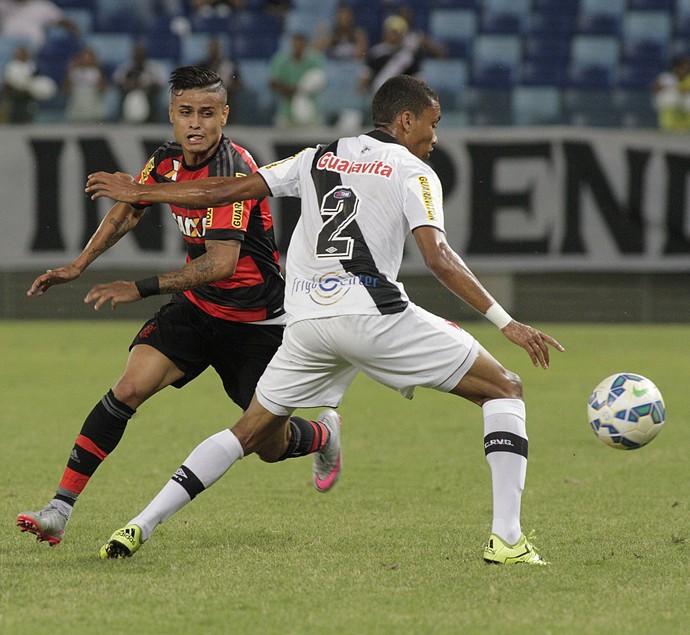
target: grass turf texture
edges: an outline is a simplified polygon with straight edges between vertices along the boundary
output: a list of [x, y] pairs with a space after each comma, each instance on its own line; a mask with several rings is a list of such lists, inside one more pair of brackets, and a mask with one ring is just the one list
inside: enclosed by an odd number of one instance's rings
[[[688, 481], [690, 394], [687, 388], [689, 326], [548, 325], [544, 328], [567, 348], [564, 354], [553, 353], [551, 370], [533, 369], [526, 354], [503, 338], [494, 327], [474, 324], [469, 328], [497, 358], [524, 378], [531, 457], [522, 512], [523, 530], [537, 529], [536, 543], [550, 568], [485, 566], [480, 551], [490, 529], [490, 472], [483, 455], [481, 411], [460, 399], [420, 389], [412, 402], [364, 378], [358, 378], [342, 403], [344, 473], [333, 493], [318, 495], [310, 484], [311, 459], [268, 465], [251, 456], [238, 464], [216, 485], [158, 529], [138, 554], [126, 561], [100, 561], [99, 546], [149, 501], [198, 442], [235, 421], [240, 411], [226, 399], [216, 375], [209, 371], [183, 390], [168, 389], [141, 407], [116, 452], [104, 463], [80, 499], [62, 544], [52, 549], [14, 527], [17, 512], [41, 508], [52, 495], [83, 418], [118, 377], [138, 323], [2, 322], [0, 326], [2, 430], [0, 556], [0, 632], [5, 633], [282, 633], [354, 634], [539, 633], [685, 633], [690, 615]], [[634, 371], [650, 377], [661, 389], [667, 405], [667, 424], [651, 446], [628, 452], [607, 448], [595, 438], [586, 421], [586, 400], [593, 386], [616, 371]]]

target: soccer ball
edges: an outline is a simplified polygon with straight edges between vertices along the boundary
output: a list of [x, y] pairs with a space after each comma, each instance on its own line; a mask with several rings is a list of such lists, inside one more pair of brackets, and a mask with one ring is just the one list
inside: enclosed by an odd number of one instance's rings
[[661, 393], [652, 381], [640, 375], [631, 373], [616, 373], [603, 380], [595, 388], [588, 399], [588, 420], [597, 438], [605, 444], [614, 448], [629, 450], [639, 448], [651, 442], [660, 431], [665, 421], [665, 406]]

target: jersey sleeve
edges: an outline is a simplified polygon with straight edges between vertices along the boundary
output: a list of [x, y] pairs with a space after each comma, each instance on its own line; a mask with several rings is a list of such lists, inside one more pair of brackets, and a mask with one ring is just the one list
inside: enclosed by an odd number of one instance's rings
[[228, 205], [212, 208], [208, 208], [205, 219], [205, 240], [244, 240], [252, 209], [257, 205], [257, 200], [247, 200], [245, 201], [239, 201]]
[[[148, 160], [143, 168], [135, 179], [135, 182], [141, 184], [151, 184], [156, 183], [155, 174], [157, 151]], [[141, 202], [131, 205], [136, 208], [141, 209], [151, 206], [150, 202], [141, 201]]]
[[309, 162], [313, 156], [315, 148], [307, 148], [296, 154], [287, 158], [259, 168], [259, 172], [266, 182], [273, 197], [301, 197], [301, 188], [300, 175], [304, 169], [309, 172]]
[[421, 226], [432, 226], [444, 231], [443, 193], [440, 181], [435, 173], [430, 169], [426, 171], [414, 171], [406, 179], [406, 191], [405, 214], [411, 230]]

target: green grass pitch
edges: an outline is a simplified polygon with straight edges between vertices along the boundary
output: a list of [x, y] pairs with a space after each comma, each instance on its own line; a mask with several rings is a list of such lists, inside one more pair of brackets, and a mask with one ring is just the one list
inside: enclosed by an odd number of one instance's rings
[[[150, 500], [198, 442], [236, 420], [240, 411], [226, 399], [216, 376], [210, 371], [182, 390], [168, 389], [141, 407], [119, 447], [105, 462], [80, 499], [62, 544], [52, 549], [15, 528], [16, 513], [42, 507], [52, 495], [84, 417], [120, 375], [137, 322], [0, 322], [2, 447], [0, 501], [0, 633], [72, 635], [91, 633], [203, 634], [559, 634], [686, 633], [690, 616], [690, 529], [688, 473], [690, 450], [690, 392], [688, 385], [690, 326], [544, 324], [544, 329], [567, 347], [564, 354], [553, 353], [549, 371], [533, 368], [526, 354], [484, 323], [468, 327], [487, 349], [523, 378], [527, 406], [530, 459], [522, 512], [523, 530], [536, 529], [536, 543], [550, 568], [485, 566], [480, 553], [490, 527], [490, 473], [483, 454], [481, 411], [458, 398], [421, 389], [412, 402], [360, 376], [342, 403], [344, 471], [336, 490], [324, 496], [312, 490], [310, 458], [268, 465], [251, 456], [239, 463], [216, 485], [163, 525], [135, 557], [125, 561], [100, 561], [97, 551], [103, 542]], [[656, 381], [666, 400], [667, 422], [651, 445], [628, 453], [606, 447], [596, 439], [585, 420], [588, 393], [603, 378], [619, 370], [640, 373]]]

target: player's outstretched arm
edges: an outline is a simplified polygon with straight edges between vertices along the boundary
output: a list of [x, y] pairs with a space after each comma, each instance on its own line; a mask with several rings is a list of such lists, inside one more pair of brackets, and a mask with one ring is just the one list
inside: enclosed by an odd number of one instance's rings
[[166, 203], [200, 209], [252, 199], [260, 199], [270, 195], [270, 191], [262, 177], [258, 173], [243, 177], [213, 177], [178, 183], [161, 183], [139, 184], [129, 174], [121, 173], [98, 172], [89, 175], [85, 190], [94, 200], [103, 197], [127, 203], [147, 202], [152, 203]]
[[109, 211], [78, 257], [71, 263], [65, 266], [48, 270], [43, 274], [37, 277], [27, 292], [28, 296], [41, 296], [52, 286], [69, 282], [79, 277], [84, 270], [99, 256], [118, 241], [123, 236], [135, 227], [144, 214], [144, 210], [137, 209], [127, 204], [117, 203]]
[[225, 241], [206, 241], [206, 253], [188, 262], [180, 270], [164, 273], [138, 281], [128, 281], [120, 280], [93, 286], [85, 297], [84, 302], [93, 304], [96, 311], [104, 305], [109, 303], [113, 310], [120, 304], [136, 302], [151, 295], [172, 294], [192, 289], [230, 277], [234, 274], [239, 257], [241, 243], [235, 239]]
[[526, 350], [534, 365], [548, 368], [550, 362], [549, 345], [559, 351], [564, 351], [563, 347], [552, 337], [528, 325], [520, 323], [513, 319], [504, 311], [500, 307], [460, 257], [448, 244], [444, 233], [435, 227], [423, 226], [415, 229], [413, 233], [427, 266], [437, 278], [453, 293], [497, 325], [508, 339]]

